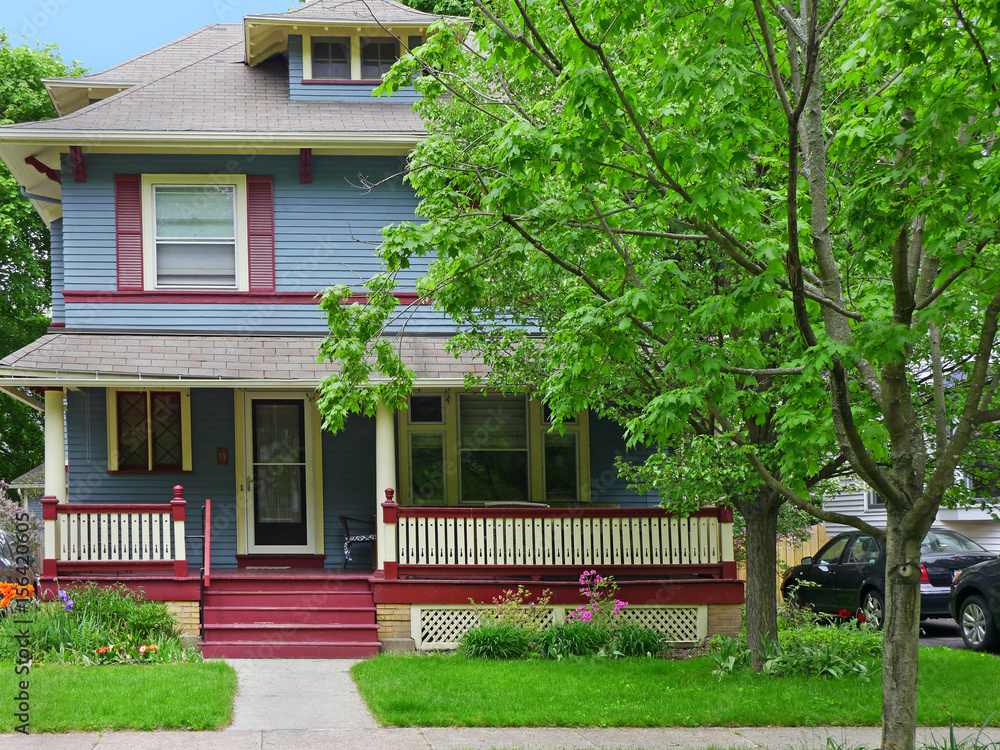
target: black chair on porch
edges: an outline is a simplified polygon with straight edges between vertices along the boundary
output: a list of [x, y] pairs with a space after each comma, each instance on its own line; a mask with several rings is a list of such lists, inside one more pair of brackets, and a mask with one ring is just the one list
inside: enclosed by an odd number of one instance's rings
[[[356, 545], [367, 545], [371, 548], [376, 538], [376, 533], [359, 533], [357, 526], [362, 525], [370, 532], [374, 530], [374, 517], [363, 518], [339, 515], [344, 531], [344, 559], [342, 570], [346, 569], [348, 562], [352, 561], [352, 548]], [[351, 532], [350, 525], [355, 525], [355, 533]]]

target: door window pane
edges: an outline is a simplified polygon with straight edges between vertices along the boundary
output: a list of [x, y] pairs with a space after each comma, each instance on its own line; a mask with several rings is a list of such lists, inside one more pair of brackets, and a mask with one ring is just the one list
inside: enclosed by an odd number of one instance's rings
[[410, 432], [410, 465], [412, 481], [411, 496], [415, 505], [443, 505], [445, 500], [444, 444], [445, 436], [443, 432], [420, 432]]
[[305, 463], [305, 456], [303, 415], [303, 407], [301, 403], [257, 403], [254, 408], [254, 463]]
[[545, 479], [546, 501], [574, 502], [578, 499], [577, 482], [578, 473], [577, 466], [577, 437], [575, 433], [568, 433], [564, 435], [552, 434], [545, 434], [544, 439]]
[[261, 523], [288, 523], [297, 524], [303, 521], [303, 500], [305, 473], [305, 467], [293, 464], [283, 465], [256, 465], [254, 474], [257, 521]]
[[814, 561], [830, 564], [837, 563], [850, 538], [848, 534], [844, 536], [836, 539], [819, 552]]
[[874, 539], [867, 535], [859, 535], [855, 539], [851, 546], [846, 562], [849, 563], [871, 563], [877, 561], [879, 554], [879, 549]]

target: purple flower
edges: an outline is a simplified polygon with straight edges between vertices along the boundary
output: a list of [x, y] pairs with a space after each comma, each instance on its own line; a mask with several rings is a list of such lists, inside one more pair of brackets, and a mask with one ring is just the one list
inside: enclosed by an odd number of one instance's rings
[[65, 590], [60, 590], [59, 593], [59, 597], [58, 595], [59, 600], [65, 602], [69, 601], [68, 592]]
[[71, 599], [67, 599], [64, 608], [65, 611], [74, 612], [74, 601]]

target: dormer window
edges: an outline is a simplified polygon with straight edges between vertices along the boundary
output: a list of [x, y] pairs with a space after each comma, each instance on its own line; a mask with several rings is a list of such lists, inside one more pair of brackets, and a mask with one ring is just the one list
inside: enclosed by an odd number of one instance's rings
[[344, 79], [349, 80], [351, 76], [351, 41], [349, 37], [312, 37], [312, 63], [313, 77], [320, 79]]
[[392, 66], [399, 59], [398, 44], [394, 38], [369, 38], [361, 37], [361, 78], [368, 80], [380, 79]]
[[360, 33], [353, 33], [349, 36], [302, 36], [302, 82], [307, 83], [325, 84], [334, 83], [358, 83], [371, 84], [380, 81], [398, 59], [405, 48], [413, 49], [423, 42], [423, 35], [406, 35], [398, 39], [392, 36], [367, 36]]

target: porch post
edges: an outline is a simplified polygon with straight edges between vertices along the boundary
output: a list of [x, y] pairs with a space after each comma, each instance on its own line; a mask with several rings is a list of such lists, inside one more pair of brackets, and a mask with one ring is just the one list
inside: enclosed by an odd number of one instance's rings
[[394, 415], [385, 404], [379, 403], [376, 414], [376, 498], [375, 502], [380, 521], [377, 542], [377, 569], [384, 571], [386, 559], [395, 561], [395, 548], [394, 539], [392, 549], [387, 548], [390, 534], [387, 533], [385, 511], [381, 504], [386, 489], [396, 487], [396, 469]]
[[57, 498], [45, 495], [41, 500], [44, 526], [43, 539], [43, 560], [42, 575], [47, 578], [55, 578], [58, 574], [57, 566], [60, 541], [58, 537]]
[[66, 476], [63, 390], [59, 388], [51, 388], [44, 391], [45, 416], [44, 421], [44, 495], [57, 498], [59, 502], [67, 503], [67, 491]]
[[728, 579], [736, 579], [738, 575], [734, 551], [733, 520], [733, 510], [729, 508], [719, 508], [721, 559], [723, 563], [723, 578]]
[[173, 489], [174, 497], [171, 503], [171, 513], [174, 530], [174, 576], [183, 577], [187, 575], [185, 525], [186, 517], [186, 502], [183, 497], [184, 487], [177, 484]]

